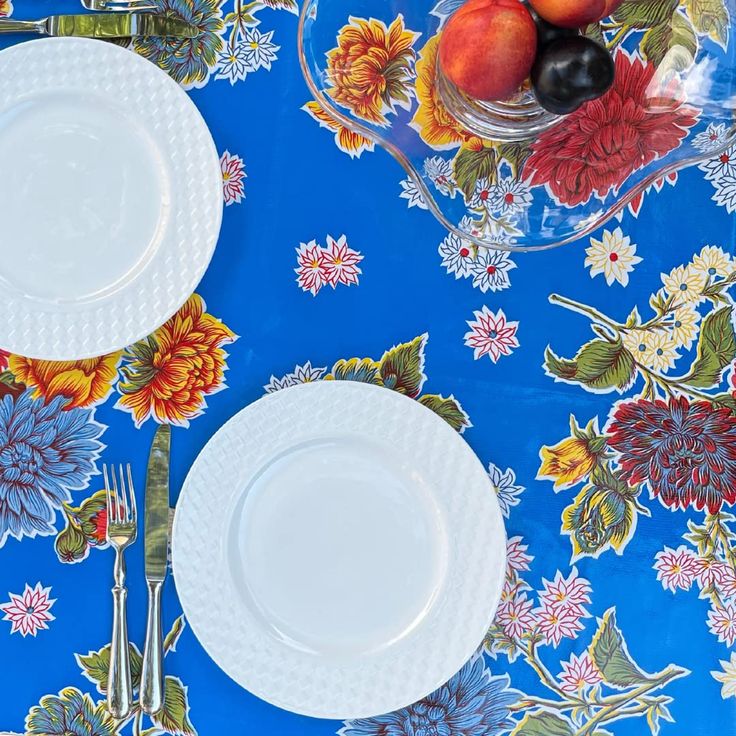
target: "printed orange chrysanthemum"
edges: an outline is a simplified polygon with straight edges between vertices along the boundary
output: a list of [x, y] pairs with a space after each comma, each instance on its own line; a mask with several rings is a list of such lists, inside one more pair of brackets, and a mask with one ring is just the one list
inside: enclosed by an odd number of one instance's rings
[[419, 53], [419, 59], [416, 64], [416, 94], [419, 104], [412, 120], [411, 125], [425, 142], [436, 150], [444, 150], [456, 148], [462, 143], [475, 137], [467, 131], [450, 115], [440, 97], [436, 81], [439, 34], [429, 39]]
[[227, 354], [222, 346], [237, 339], [236, 335], [218, 319], [205, 312], [206, 306], [201, 297], [194, 294], [176, 314], [150, 336], [127, 349], [124, 355], [123, 377], [118, 386], [121, 396], [115, 407], [131, 412], [138, 427], [151, 416], [158, 422], [187, 426], [189, 420], [201, 414], [206, 407], [205, 396], [225, 388], [224, 375]]
[[413, 75], [412, 65], [416, 57], [413, 45], [419, 35], [405, 28], [403, 18], [400, 14], [388, 27], [381, 21], [373, 19], [350, 18], [350, 22], [340, 30], [337, 38], [338, 46], [328, 53], [328, 71], [332, 87], [329, 92], [333, 99], [363, 119], [382, 125], [387, 125], [386, 113], [395, 111], [396, 105], [409, 109], [412, 92], [411, 79]]
[[318, 122], [320, 126], [335, 133], [335, 142], [339, 149], [354, 158], [359, 157], [365, 151], [374, 151], [373, 141], [349, 129], [333, 118], [318, 102], [313, 100], [305, 104], [303, 108], [308, 114]]
[[66, 396], [69, 400], [64, 409], [91, 406], [102, 402], [108, 397], [118, 376], [118, 367], [122, 353], [117, 352], [112, 354], [96, 358], [72, 361], [60, 361], [38, 360], [11, 354], [8, 359], [8, 367], [17, 382], [33, 388], [35, 397], [42, 397], [47, 400], [60, 396]]

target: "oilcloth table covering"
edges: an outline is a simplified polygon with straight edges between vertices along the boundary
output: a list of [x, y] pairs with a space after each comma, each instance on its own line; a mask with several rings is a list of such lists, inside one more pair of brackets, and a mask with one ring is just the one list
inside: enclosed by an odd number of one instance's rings
[[[54, 363], [0, 355], [0, 730], [57, 736], [268, 734], [272, 736], [606, 736], [736, 734], [736, 338], [734, 320], [736, 171], [729, 151], [661, 181], [593, 236], [559, 249], [533, 254], [478, 253], [437, 224], [401, 168], [385, 151], [339, 127], [312, 104], [298, 65], [294, 0], [155, 0], [162, 10], [183, 16], [204, 32], [194, 41], [140, 40], [131, 45], [187, 88], [211, 128], [221, 156], [225, 210], [221, 237], [211, 268], [187, 304], [154, 334], [121, 353], [85, 361]], [[508, 571], [503, 600], [482, 648], [445, 686], [415, 705], [386, 716], [346, 722], [312, 720], [273, 708], [238, 687], [209, 660], [183, 619], [171, 579], [164, 593], [166, 704], [153, 720], [135, 712], [122, 724], [108, 717], [104, 702], [111, 622], [112, 551], [105, 546], [105, 514], [100, 471], [102, 462], [132, 461], [140, 503], [148, 448], [158, 423], [172, 423], [172, 499], [205, 441], [235, 412], [264, 394], [302, 381], [364, 380], [407, 394], [444, 417], [475, 449], [495, 486], [508, 528]], [[129, 620], [133, 677], [139, 679], [146, 601], [140, 539], [128, 552]], [[79, 10], [75, 2], [0, 1], [0, 12], [23, 18]], [[692, 128], [707, 151], [725, 131]], [[523, 192], [505, 192], [507, 206], [523, 206]], [[388, 37], [374, 28], [375, 44]]]

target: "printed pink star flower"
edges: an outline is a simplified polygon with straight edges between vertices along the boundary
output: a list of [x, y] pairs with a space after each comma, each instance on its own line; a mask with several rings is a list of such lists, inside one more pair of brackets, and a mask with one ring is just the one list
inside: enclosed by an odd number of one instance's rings
[[244, 163], [242, 159], [238, 156], [225, 151], [220, 158], [221, 172], [222, 170], [224, 202], [226, 206], [236, 203], [240, 203], [244, 196], [244, 180], [247, 176], [245, 172]]
[[568, 578], [563, 578], [562, 573], [558, 570], [553, 581], [543, 580], [543, 590], [539, 592], [540, 602], [543, 606], [553, 609], [561, 608], [572, 612], [577, 618], [590, 616], [583, 604], [591, 602], [590, 595], [592, 589], [588, 580], [579, 577], [577, 568], [573, 567]]
[[482, 311], [474, 311], [475, 321], [467, 321], [470, 330], [464, 337], [466, 345], [474, 349], [474, 357], [476, 361], [487, 354], [495, 364], [501, 356], [510, 355], [514, 348], [519, 347], [519, 343], [516, 335], [519, 323], [514, 321], [508, 321], [504, 313], [500, 308], [496, 314], [483, 305]]
[[328, 234], [327, 239], [327, 246], [324, 250], [324, 260], [327, 282], [334, 288], [340, 283], [349, 286], [353, 284], [358, 284], [358, 276], [363, 272], [356, 266], [364, 257], [358, 252], [350, 248], [347, 244], [345, 234], [336, 241]]
[[602, 678], [601, 674], [593, 662], [589, 654], [586, 652], [579, 656], [572, 654], [570, 660], [566, 662], [562, 662], [562, 672], [557, 676], [561, 687], [565, 692], [574, 693], [585, 687], [594, 685], [602, 682]]
[[518, 639], [533, 629], [535, 622], [535, 617], [532, 610], [533, 602], [527, 599], [526, 594], [521, 594], [510, 600], [503, 601], [499, 607], [496, 617], [496, 621], [509, 637]]
[[718, 572], [721, 578], [718, 581], [718, 585], [723, 596], [727, 598], [736, 597], [736, 573], [730, 565], [723, 563], [719, 563], [719, 568]]
[[710, 557], [695, 557], [692, 564], [693, 570], [693, 574], [700, 589], [714, 585], [718, 586], [721, 582], [724, 576], [725, 570], [731, 570], [728, 566], [714, 558]]
[[666, 547], [656, 554], [656, 561], [653, 568], [657, 571], [657, 580], [661, 580], [663, 588], [674, 592], [678, 589], [689, 590], [695, 577], [697, 569], [695, 555], [683, 545], [676, 550]]
[[49, 599], [50, 587], [42, 588], [39, 581], [33, 589], [26, 583], [24, 592], [20, 595], [9, 593], [10, 601], [0, 606], [0, 610], [5, 613], [3, 620], [11, 621], [11, 633], [20, 632], [23, 637], [29, 634], [35, 637], [38, 629], [48, 629], [47, 622], [56, 619], [49, 612], [56, 599]]
[[507, 565], [510, 570], [521, 572], [530, 570], [529, 563], [534, 559], [533, 556], [526, 554], [528, 546], [521, 543], [523, 537], [517, 536], [509, 539], [507, 543]]
[[316, 295], [321, 288], [328, 283], [328, 274], [325, 261], [325, 251], [313, 240], [306, 244], [302, 242], [297, 250], [298, 268], [294, 269], [297, 274], [297, 283], [302, 289]]
[[550, 643], [556, 648], [563, 638], [576, 638], [578, 633], [583, 630], [584, 626], [581, 622], [581, 615], [577, 613], [573, 607], [565, 606], [552, 606], [545, 604], [534, 611], [537, 618], [539, 630], [545, 643]]
[[722, 642], [731, 648], [736, 640], [736, 604], [732, 603], [728, 603], [724, 606], [714, 606], [708, 613], [708, 625], [711, 632], [718, 637], [718, 641]]

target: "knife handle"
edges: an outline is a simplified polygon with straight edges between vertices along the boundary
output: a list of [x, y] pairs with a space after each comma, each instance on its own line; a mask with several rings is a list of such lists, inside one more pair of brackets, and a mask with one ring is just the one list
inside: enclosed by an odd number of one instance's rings
[[161, 599], [162, 581], [147, 581], [149, 600], [141, 679], [140, 702], [142, 710], [147, 714], [151, 715], [157, 712], [162, 708], [164, 700], [162, 630], [161, 613]]
[[0, 33], [36, 32], [40, 34], [44, 33], [43, 21], [25, 21], [13, 19], [0, 19]]

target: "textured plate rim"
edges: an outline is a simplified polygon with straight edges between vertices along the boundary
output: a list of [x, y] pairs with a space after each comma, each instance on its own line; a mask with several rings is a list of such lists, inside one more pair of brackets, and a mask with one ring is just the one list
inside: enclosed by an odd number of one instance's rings
[[[179, 599], [193, 633], [212, 660], [235, 682], [263, 700], [286, 710], [312, 717], [345, 720], [370, 717], [402, 708], [420, 699], [445, 683], [477, 651], [495, 615], [505, 578], [506, 534], [500, 506], [485, 468], [461, 436], [440, 417], [416, 401], [387, 389], [357, 382], [323, 381], [292, 387], [265, 396], [241, 410], [216, 432], [191, 466], [177, 503], [172, 536], [172, 562]], [[263, 636], [227, 615], [228, 597], [221, 591], [223, 600], [215, 624], [206, 622], [214, 610], [210, 600], [200, 603], [208, 588], [214, 593], [228, 574], [221, 569], [212, 576], [212, 569], [224, 568], [222, 543], [211, 539], [229, 526], [229, 518], [222, 519], [223, 504], [230, 504], [235, 491], [228, 497], [217, 468], [223, 469], [222, 454], [229, 442], [239, 443], [229, 475], [231, 482], [241, 487], [259, 468], [250, 466], [243, 455], [264, 439], [263, 433], [244, 435], [249, 422], [257, 419], [266, 422], [283, 411], [304, 412], [305, 407], [323, 406], [331, 401], [344, 417], [353, 417], [351, 409], [360, 410], [372, 406], [389, 407], [399, 420], [396, 434], [410, 426], [448, 443], [444, 453], [452, 458], [454, 468], [471, 472], [469, 477], [451, 489], [434, 487], [434, 491], [445, 496], [444, 500], [470, 517], [469, 502], [480, 505], [481, 514], [465, 520], [476, 533], [471, 541], [457, 541], [452, 555], [482, 574], [480, 581], [459, 573], [456, 560], [448, 560], [449, 587], [470, 598], [472, 625], [460, 627], [462, 634], [449, 632], [448, 621], [456, 622], [463, 609], [450, 594], [439, 600], [438, 608], [446, 609], [445, 630], [429, 627], [416, 640], [435, 641], [438, 636], [461, 636], [461, 644], [455, 647], [451, 657], [434, 657], [443, 663], [423, 678], [423, 687], [397, 695], [385, 692], [382, 697], [367, 697], [347, 698], [335, 697], [334, 687], [356, 688], [355, 677], [371, 684], [378, 675], [395, 675], [400, 668], [413, 668], [414, 676], [427, 664], [413, 661], [416, 647], [392, 652], [393, 671], [372, 669], [363, 662], [347, 667], [332, 665], [332, 690], [320, 691], [313, 681], [325, 682], [325, 672], [330, 666], [313, 669], [295, 664], [294, 650], [282, 644], [278, 654], [304, 676], [313, 675], [307, 683], [289, 673], [284, 675], [284, 664], [264, 654]], [[210, 503], [210, 515], [195, 508], [205, 495]], [[312, 432], [315, 427], [334, 433], [335, 427], [308, 420]], [[243, 646], [245, 636], [249, 656], [238, 658], [237, 647]], [[267, 684], [270, 677], [289, 681], [275, 688]], [[445, 519], [449, 539], [453, 538], [452, 524], [458, 519]], [[209, 566], [206, 574], [196, 570], [192, 562]], [[271, 447], [259, 456], [266, 458], [280, 451]], [[203, 531], [218, 515], [221, 519], [212, 530]], [[475, 551], [471, 561], [461, 556], [470, 549]], [[256, 651], [263, 661], [253, 661], [251, 650]], [[284, 439], [284, 448], [294, 444], [294, 438]], [[217, 561], [201, 563], [208, 554]], [[242, 637], [234, 645], [229, 636]], [[426, 426], [416, 427], [417, 417]]]
[[[184, 135], [187, 140], [196, 139], [198, 146], [191, 158], [197, 158], [201, 164], [196, 177], [180, 178], [191, 156], [181, 157], [182, 161], [167, 160], [174, 181], [179, 176], [178, 184], [183, 181], [178, 209], [172, 205], [170, 219], [158, 250], [168, 248], [169, 255], [186, 253], [192, 259], [180, 269], [164, 269], [155, 256], [134, 277], [131, 289], [124, 288], [101, 301], [69, 308], [48, 303], [38, 307], [26, 299], [0, 296], [3, 308], [13, 315], [12, 326], [6, 326], [0, 336], [0, 345], [3, 349], [32, 358], [54, 360], [81, 360], [119, 351], [152, 333], [178, 311], [194, 291], [209, 266], [219, 237], [224, 207], [219, 157], [213, 138], [203, 117], [186, 92], [162, 69], [133, 51], [101, 40], [75, 37], [50, 37], [23, 42], [0, 50], [0, 67], [24, 62], [24, 57], [45, 54], [47, 50], [69, 60], [69, 65], [55, 64], [60, 71], [55, 83], [73, 68], [77, 74], [98, 73], [99, 90], [107, 76], [122, 71], [127, 75], [122, 84], [130, 80], [129, 92], [146, 80], [158, 92], [162, 91], [181, 115], [171, 115], [162, 125], [171, 123], [171, 138]], [[94, 70], [87, 64], [79, 73], [79, 60], [75, 57], [80, 51], [99, 57]], [[119, 315], [127, 308], [135, 312], [135, 329], [123, 330], [119, 324], [127, 322]], [[147, 297], [157, 274], [166, 294], [158, 297]], [[49, 86], [47, 81], [39, 86], [26, 86], [26, 93], [45, 91]], [[197, 203], [196, 214], [187, 203], [194, 198]], [[118, 297], [126, 294], [126, 303]], [[18, 330], [18, 323], [26, 325]]]

